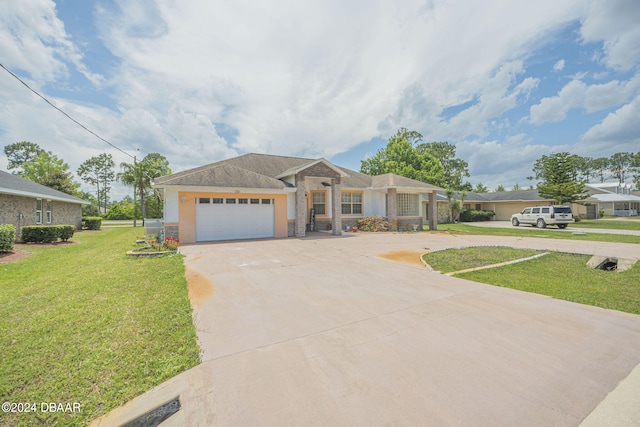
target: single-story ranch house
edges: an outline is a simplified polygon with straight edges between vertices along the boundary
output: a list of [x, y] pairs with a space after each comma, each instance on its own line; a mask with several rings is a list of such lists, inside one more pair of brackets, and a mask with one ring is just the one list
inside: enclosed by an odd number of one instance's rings
[[23, 226], [44, 224], [57, 225], [67, 224], [75, 225], [76, 229], [80, 229], [82, 225], [82, 205], [89, 202], [22, 178], [4, 171], [0, 171], [0, 224], [13, 224], [16, 228], [16, 237], [20, 236], [20, 231]]
[[[468, 192], [464, 202], [464, 209], [489, 210], [495, 213], [493, 220], [502, 221], [507, 221], [511, 219], [511, 215], [520, 212], [527, 207], [547, 205], [553, 205], [557, 203], [552, 199], [541, 197], [536, 189], [524, 189], [526, 190], [506, 191], [480, 193]], [[589, 204], [577, 203], [570, 204], [574, 215], [578, 215], [585, 218], [589, 217], [596, 218], [597, 212], [597, 201], [585, 200]], [[446, 196], [439, 194], [439, 202], [444, 200], [443, 207], [446, 207]], [[460, 194], [456, 192], [455, 199], [460, 201]], [[440, 208], [440, 218], [442, 218], [442, 208]]]
[[442, 188], [394, 174], [371, 176], [337, 166], [324, 159], [313, 159], [251, 153], [158, 178], [152, 186], [163, 193], [165, 236], [177, 237], [183, 243], [206, 241], [295, 236], [303, 237], [307, 231], [330, 231], [336, 235], [348, 227], [353, 227], [358, 219], [369, 216], [383, 216], [388, 218], [392, 230], [410, 229], [414, 225], [422, 229], [424, 214], [421, 201], [426, 198], [433, 208], [429, 229], [437, 229], [436, 194]]

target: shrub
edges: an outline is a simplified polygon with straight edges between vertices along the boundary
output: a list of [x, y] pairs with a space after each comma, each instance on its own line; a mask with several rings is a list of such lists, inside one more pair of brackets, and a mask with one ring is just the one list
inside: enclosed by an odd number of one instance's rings
[[114, 204], [109, 208], [107, 212], [104, 216], [105, 219], [110, 220], [128, 220], [134, 218], [134, 206], [131, 204], [126, 205], [118, 204]]
[[11, 224], [0, 224], [0, 252], [8, 252], [12, 251], [15, 241], [15, 227]]
[[72, 225], [59, 225], [57, 226], [60, 230], [60, 233], [59, 238], [63, 241], [68, 241], [69, 238], [73, 237], [75, 231], [75, 227]]
[[460, 221], [465, 222], [469, 222], [486, 221], [490, 220], [495, 214], [495, 212], [490, 210], [478, 210], [468, 209], [463, 212], [460, 216]]
[[603, 218], [605, 213], [604, 209], [599, 209], [599, 217], [602, 218]]
[[389, 225], [387, 219], [383, 217], [375, 216], [367, 217], [357, 220], [356, 226], [358, 230], [374, 232], [384, 231], [388, 231]]
[[21, 238], [23, 242], [28, 243], [50, 243], [55, 241], [59, 238], [61, 233], [61, 229], [57, 226], [38, 225], [36, 226], [26, 226], [22, 228], [21, 234]]
[[101, 226], [102, 218], [100, 217], [83, 217], [82, 220], [82, 228], [88, 230], [100, 230]]

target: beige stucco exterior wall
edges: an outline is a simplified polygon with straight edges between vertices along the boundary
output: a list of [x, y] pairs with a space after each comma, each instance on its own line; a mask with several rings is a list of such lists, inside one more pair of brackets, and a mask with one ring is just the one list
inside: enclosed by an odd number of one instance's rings
[[[274, 229], [276, 238], [281, 237], [288, 237], [287, 204], [287, 194], [281, 194], [228, 193], [205, 192], [179, 192], [178, 195], [179, 204], [178, 209], [179, 220], [177, 224], [179, 228], [178, 239], [183, 243], [196, 243], [196, 205], [195, 200], [200, 197], [207, 198], [235, 198], [239, 197], [254, 198], [270, 198], [274, 199], [274, 214], [275, 220]], [[165, 223], [165, 227], [175, 227], [177, 223]], [[183, 196], [184, 202], [181, 201]]]

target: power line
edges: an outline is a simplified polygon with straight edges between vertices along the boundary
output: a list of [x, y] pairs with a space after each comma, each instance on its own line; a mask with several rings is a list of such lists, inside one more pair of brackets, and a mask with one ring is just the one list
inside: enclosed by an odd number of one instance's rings
[[49, 100], [32, 88], [15, 74], [4, 66], [1, 62], [0, 67], [1, 67], [36, 95], [44, 100], [48, 104], [52, 107], [60, 112], [65, 116], [85, 130], [93, 135], [110, 146], [133, 159], [134, 157], [100, 136], [72, 117], [64, 111], [49, 101]]

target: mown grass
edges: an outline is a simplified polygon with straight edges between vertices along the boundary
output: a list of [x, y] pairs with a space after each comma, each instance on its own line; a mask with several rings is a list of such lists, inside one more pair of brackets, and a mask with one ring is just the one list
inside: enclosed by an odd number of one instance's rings
[[574, 228], [597, 228], [604, 229], [627, 230], [640, 230], [640, 221], [634, 220], [604, 220], [583, 220], [569, 225], [569, 227]]
[[447, 231], [452, 234], [465, 235], [489, 235], [504, 236], [527, 237], [534, 237], [588, 241], [598, 241], [640, 244], [640, 236], [617, 234], [604, 234], [590, 233], [586, 230], [586, 235], [575, 235], [569, 232], [554, 230], [539, 229], [526, 226], [522, 227], [504, 228], [494, 228], [473, 226], [457, 223], [459, 224], [438, 224], [438, 231]]
[[[37, 402], [38, 412], [22, 414], [0, 414], [0, 425], [86, 425], [92, 420], [181, 372], [199, 364], [199, 355], [184, 275], [184, 265], [180, 255], [151, 258], [132, 258], [125, 255], [126, 251], [133, 248], [138, 229], [115, 229], [78, 233], [71, 239], [79, 244], [52, 246], [28, 247], [31, 256], [16, 262], [0, 265], [0, 395], [3, 402]], [[39, 412], [41, 402], [80, 403], [82, 412], [71, 414]]]
[[466, 247], [468, 248], [452, 249], [434, 252], [423, 255], [424, 261], [437, 271], [445, 273], [494, 264], [529, 257], [542, 252], [537, 250], [521, 249], [506, 247]]
[[640, 314], [640, 263], [635, 265], [633, 269], [622, 272], [610, 272], [592, 269], [585, 266], [590, 256], [567, 254], [554, 252], [544, 257], [516, 264], [473, 272], [457, 274], [457, 277], [488, 284], [541, 294], [564, 300], [632, 313]]

